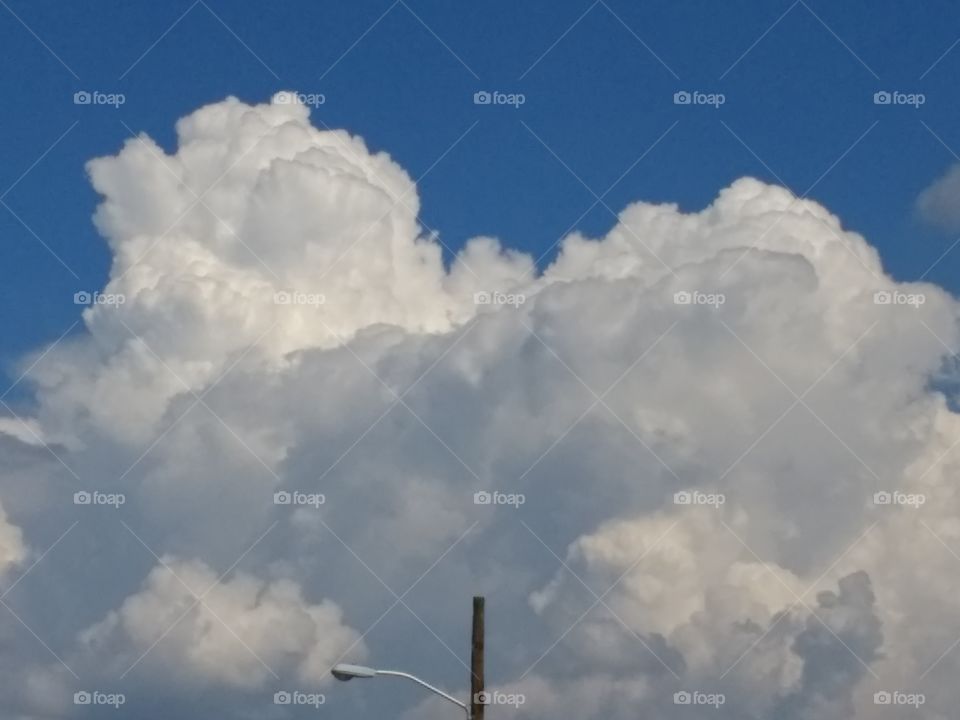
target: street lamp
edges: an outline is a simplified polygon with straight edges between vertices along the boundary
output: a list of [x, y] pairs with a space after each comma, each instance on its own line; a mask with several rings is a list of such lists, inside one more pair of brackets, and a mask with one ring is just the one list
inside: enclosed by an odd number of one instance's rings
[[470, 720], [470, 708], [459, 700], [415, 676], [404, 672], [376, 669], [368, 667], [350, 664], [341, 663], [333, 666], [332, 673], [335, 678], [342, 681], [348, 681], [354, 678], [370, 678], [378, 676], [391, 676], [404, 678], [412, 681], [424, 687], [435, 694], [455, 704], [466, 712], [467, 719]]

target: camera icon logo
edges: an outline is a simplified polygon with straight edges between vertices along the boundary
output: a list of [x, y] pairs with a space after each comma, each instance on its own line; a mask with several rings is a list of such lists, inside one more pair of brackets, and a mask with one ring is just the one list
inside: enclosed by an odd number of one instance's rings
[[878, 705], [887, 705], [891, 704], [892, 700], [892, 696], [890, 692], [886, 691], [879, 691], [873, 694], [874, 703]]
[[92, 697], [90, 693], [86, 691], [79, 691], [74, 693], [73, 699], [74, 705], [89, 705], [92, 701]]
[[484, 691], [485, 692], [476, 693], [474, 696], [474, 700], [477, 704], [488, 705], [491, 701], [491, 697], [489, 693]]
[[492, 495], [487, 491], [478, 491], [473, 495], [474, 504], [479, 505], [488, 505], [492, 503]]
[[491, 303], [491, 297], [490, 293], [485, 291], [474, 293], [474, 303], [477, 305], [487, 305]]
[[690, 92], [686, 91], [679, 91], [673, 94], [673, 101], [675, 105], [687, 105], [691, 104], [692, 100], [692, 96]]
[[292, 698], [291, 694], [287, 691], [277, 691], [274, 695], [273, 702], [274, 700], [274, 704], [281, 705], [287, 705], [291, 704]]
[[79, 305], [89, 305], [92, 300], [91, 294], [85, 291], [81, 291], [74, 294], [73, 299], [74, 304]]
[[92, 98], [91, 94], [86, 91], [79, 91], [73, 94], [73, 100], [74, 104], [79, 105], [87, 105], [91, 104]]
[[692, 302], [692, 294], [687, 291], [679, 291], [674, 294], [674, 303], [678, 305], [690, 305]]
[[274, 504], [279, 505], [287, 505], [291, 504], [292, 500], [291, 492], [283, 491], [276, 491], [273, 496]]
[[877, 491], [873, 497], [873, 501], [875, 505], [890, 505], [892, 502], [892, 493], [885, 491]]
[[674, 693], [673, 700], [675, 705], [687, 705], [691, 704], [692, 698], [691, 694], [686, 691], [679, 691]]
[[892, 294], [888, 291], [876, 291], [873, 296], [873, 300], [874, 304], [881, 305], [887, 305], [891, 304], [892, 300]]
[[473, 94], [473, 100], [474, 104], [479, 105], [487, 105], [491, 104], [492, 100], [492, 96], [490, 92], [484, 91], [479, 91]]
[[92, 496], [90, 492], [86, 491], [79, 491], [73, 494], [73, 500], [74, 504], [79, 505], [87, 505], [91, 504], [92, 500]]
[[873, 100], [874, 104], [879, 105], [887, 105], [891, 104], [892, 100], [892, 94], [886, 91], [879, 91], [874, 93]]
[[290, 305], [292, 300], [291, 293], [284, 291], [279, 291], [274, 294], [274, 303], [280, 305]]
[[688, 505], [692, 504], [692, 494], [688, 491], [679, 491], [674, 494], [673, 498], [674, 504], [679, 505]]

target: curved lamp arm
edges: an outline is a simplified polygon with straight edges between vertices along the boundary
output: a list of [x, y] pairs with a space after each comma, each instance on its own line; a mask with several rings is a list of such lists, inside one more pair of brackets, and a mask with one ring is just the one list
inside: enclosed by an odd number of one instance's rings
[[405, 672], [375, 669], [371, 667], [343, 663], [338, 663], [331, 670], [334, 677], [342, 681], [347, 681], [354, 678], [371, 678], [379, 675], [399, 677], [410, 680], [425, 688], [431, 692], [455, 704], [466, 712], [467, 720], [471, 718], [470, 707], [454, 697], [413, 675]]
[[468, 720], [470, 717], [470, 708], [465, 704], [459, 700], [415, 676], [404, 672], [384, 670], [375, 670], [376, 675], [394, 676], [408, 679], [418, 684], [436, 694], [457, 705], [466, 712]]

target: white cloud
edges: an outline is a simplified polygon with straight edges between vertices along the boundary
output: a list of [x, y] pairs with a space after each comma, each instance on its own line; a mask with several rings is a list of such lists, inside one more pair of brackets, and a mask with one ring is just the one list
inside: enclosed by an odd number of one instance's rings
[[38, 423], [33, 420], [28, 421], [7, 417], [0, 417], [0, 433], [8, 435], [25, 444], [39, 446], [43, 445], [44, 440], [40, 435], [40, 428]]
[[960, 229], [960, 206], [957, 201], [960, 197], [960, 164], [955, 164], [950, 167], [947, 172], [922, 191], [917, 200], [917, 207], [922, 217], [930, 223], [940, 226], [949, 231]]
[[358, 633], [343, 624], [341, 610], [329, 600], [314, 605], [306, 601], [298, 584], [286, 578], [267, 582], [242, 572], [218, 583], [218, 575], [200, 560], [187, 561], [166, 557], [151, 571], [140, 590], [124, 600], [119, 609], [110, 612], [103, 620], [82, 632], [80, 640], [100, 663], [123, 673], [142, 658], [148, 667], [158, 667], [162, 673], [190, 683], [221, 683], [232, 687], [255, 688], [292, 667], [297, 680], [312, 686], [329, 681], [329, 670], [345, 650], [361, 658], [365, 649]]
[[0, 505], [0, 578], [14, 567], [23, 563], [27, 555], [27, 549], [23, 541], [21, 528], [9, 522], [2, 505]]
[[[36, 390], [36, 409], [27, 420], [81, 479], [129, 495], [122, 518], [145, 536], [194, 592], [201, 592], [276, 520], [277, 527], [207, 599], [243, 644], [205, 609], [196, 608], [142, 660], [158, 683], [260, 688], [274, 680], [255, 654], [288, 682], [320, 682], [327, 666], [371, 624], [370, 656], [443, 673], [450, 687], [466, 678], [449, 654], [464, 630], [460, 592], [484, 591], [502, 608], [487, 640], [493, 663], [530, 694], [530, 717], [572, 708], [585, 719], [625, 712], [671, 718], [673, 692], [691, 684], [729, 692], [728, 712], [771, 717], [881, 717], [871, 692], [893, 682], [907, 688], [955, 674], [960, 661], [947, 651], [960, 630], [951, 583], [960, 567], [960, 499], [953, 489], [959, 420], [930, 382], [960, 339], [958, 302], [935, 285], [894, 283], [869, 244], [818, 204], [752, 179], [737, 180], [700, 213], [640, 202], [628, 206], [604, 238], [566, 237], [553, 264], [537, 273], [531, 258], [484, 237], [471, 240], [446, 270], [438, 243], [420, 232], [416, 186], [395, 162], [346, 133], [315, 130], [300, 104], [248, 105], [229, 98], [179, 121], [177, 151], [167, 155], [146, 136], [88, 167], [103, 201], [95, 217], [115, 256], [106, 292], [124, 295], [125, 303], [85, 310], [86, 335], [53, 348], [27, 375]], [[99, 514], [100, 526], [78, 525], [76, 554], [50, 554], [53, 577], [97, 551], [117, 563], [116, 583], [69, 609], [54, 647], [74, 658], [77, 631], [107, 676], [120, 674], [190, 605], [191, 593], [163, 566], [144, 574], [120, 548], [91, 540], [119, 523]], [[4, 456], [3, 498], [32, 490], [15, 517], [29, 539], [36, 524], [67, 526], [78, 510], [64, 501], [77, 484], [52, 457], [32, 449]], [[277, 487], [326, 493], [322, 507], [294, 509], [272, 504]], [[525, 493], [522, 509], [473, 505], [478, 490]], [[876, 491], [926, 494], [923, 508], [872, 503]], [[674, 505], [674, 492], [723, 493], [721, 507]], [[960, 698], [949, 682], [940, 682], [927, 707], [945, 714]], [[519, 307], [474, 304], [475, 292], [523, 293]], [[565, 635], [595, 598], [552, 556], [545, 543], [598, 595], [619, 583]], [[877, 291], [924, 298], [922, 303], [877, 302]], [[711, 304], [677, 303], [680, 292], [724, 298]], [[303, 293], [304, 303], [275, 303], [277, 292]], [[41, 621], [51, 606], [38, 602], [25, 619]], [[404, 607], [394, 597], [417, 581]]]

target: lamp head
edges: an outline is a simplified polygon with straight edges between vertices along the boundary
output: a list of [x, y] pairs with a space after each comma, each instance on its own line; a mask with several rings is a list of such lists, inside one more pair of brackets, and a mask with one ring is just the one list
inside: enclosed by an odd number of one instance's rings
[[376, 670], [364, 666], [341, 663], [332, 668], [332, 674], [337, 680], [347, 681], [354, 678], [368, 678], [376, 676]]

